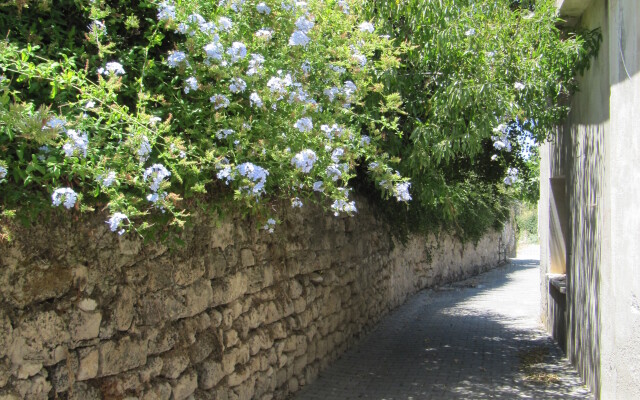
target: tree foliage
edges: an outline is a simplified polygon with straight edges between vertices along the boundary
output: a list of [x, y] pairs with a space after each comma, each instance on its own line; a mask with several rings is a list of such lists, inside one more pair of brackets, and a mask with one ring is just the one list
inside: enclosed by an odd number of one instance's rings
[[[510, 197], [535, 196], [535, 182], [538, 177], [535, 146], [549, 137], [554, 127], [568, 112], [564, 99], [577, 89], [574, 76], [588, 67], [590, 59], [597, 51], [600, 38], [599, 31], [569, 32], [559, 30], [554, 1], [467, 0], [383, 0], [367, 3], [366, 14], [384, 24], [380, 28], [399, 42], [407, 42], [411, 49], [402, 57], [402, 65], [388, 83], [392, 90], [401, 93], [406, 114], [401, 123], [402, 134], [390, 139], [388, 152], [402, 159], [400, 172], [412, 179], [414, 199], [410, 208], [425, 208], [421, 212], [457, 229], [463, 236], [477, 237], [477, 233], [501, 221], [505, 217], [504, 206]], [[508, 185], [516, 181], [517, 193]]]
[[196, 208], [221, 212], [233, 207], [258, 215], [272, 231], [283, 200], [294, 208], [315, 201], [336, 214], [357, 212], [350, 193], [353, 186], [377, 200], [396, 224], [416, 229], [453, 228], [463, 237], [476, 238], [503, 220], [507, 201], [517, 191], [533, 198], [535, 190], [535, 151], [519, 151], [546, 139], [554, 125], [568, 113], [561, 100], [576, 89], [574, 75], [586, 67], [600, 40], [597, 32], [563, 32], [558, 29], [553, 1], [474, 0], [311, 0], [307, 2], [242, 0], [153, 1], [23, 0], [0, 4], [0, 106], [0, 208], [4, 216], [38, 214], [54, 210], [68, 213], [105, 211], [112, 231], [162, 231], [167, 226], [181, 227]]

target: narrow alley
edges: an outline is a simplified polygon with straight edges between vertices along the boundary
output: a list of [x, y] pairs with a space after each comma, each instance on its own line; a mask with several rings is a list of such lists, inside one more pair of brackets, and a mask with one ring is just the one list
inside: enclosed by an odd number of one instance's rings
[[358, 399], [397, 400], [440, 399], [589, 399], [593, 398], [559, 348], [544, 330], [539, 320], [539, 247], [526, 247], [506, 265], [465, 281], [420, 292], [390, 314], [366, 337], [323, 372], [316, 381], [297, 394], [295, 400]]

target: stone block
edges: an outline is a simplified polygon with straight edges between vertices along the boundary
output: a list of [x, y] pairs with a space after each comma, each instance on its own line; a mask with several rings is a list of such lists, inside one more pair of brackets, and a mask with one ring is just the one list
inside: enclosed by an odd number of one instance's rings
[[300, 315], [306, 308], [307, 303], [305, 298], [301, 297], [294, 300], [294, 311], [296, 315]]
[[73, 280], [72, 269], [61, 265], [55, 265], [44, 269], [33, 266], [26, 268], [11, 276], [11, 284], [1, 289], [0, 292], [5, 293], [6, 299], [10, 304], [19, 308], [23, 308], [31, 304], [40, 302], [51, 299], [59, 298], [68, 292], [72, 285]]
[[227, 304], [243, 296], [247, 292], [248, 284], [248, 280], [246, 275], [242, 270], [233, 275], [227, 276], [217, 280], [212, 281], [213, 289], [213, 305], [216, 306]]
[[134, 315], [135, 291], [130, 287], [123, 287], [120, 292], [114, 310], [114, 317], [117, 331], [127, 331], [131, 325]]
[[249, 268], [246, 271], [248, 279], [248, 293], [254, 293], [274, 284], [274, 267], [271, 265], [263, 265], [265, 266], [260, 266]]
[[81, 300], [78, 304], [78, 308], [83, 311], [88, 312], [94, 311], [97, 307], [97, 303], [94, 299], [86, 298]]
[[277, 322], [268, 326], [268, 328], [270, 332], [270, 337], [274, 340], [283, 339], [287, 337], [287, 331], [283, 323], [281, 322]]
[[294, 369], [294, 375], [298, 376], [298, 375], [302, 376], [305, 368], [307, 364], [307, 357], [304, 353], [294, 359], [293, 367]]
[[250, 400], [254, 399], [255, 389], [255, 383], [256, 379], [254, 377], [250, 377], [233, 389], [237, 396], [238, 396], [238, 400]]
[[230, 348], [236, 345], [239, 341], [238, 332], [232, 329], [224, 332], [224, 344], [225, 348]]
[[71, 314], [69, 325], [69, 329], [71, 333], [71, 339], [75, 342], [97, 338], [100, 332], [100, 326], [102, 319], [102, 314], [99, 312], [86, 312], [78, 310]]
[[205, 275], [206, 270], [204, 260], [200, 258], [196, 258], [195, 255], [192, 255], [193, 258], [185, 260], [175, 260], [173, 264], [173, 279], [174, 283], [180, 286], [187, 286], [192, 284]]
[[146, 364], [147, 356], [147, 351], [148, 341], [141, 339], [133, 339], [127, 336], [117, 341], [108, 341], [100, 343], [98, 347], [100, 356], [100, 364], [98, 377], [114, 375], [124, 371], [139, 367]]
[[145, 263], [148, 278], [147, 282], [149, 291], [154, 292], [171, 286], [173, 282], [172, 271], [172, 264], [171, 259], [167, 256], [163, 256]]
[[51, 383], [43, 376], [37, 376], [28, 380], [19, 380], [13, 383], [14, 388], [20, 395], [22, 399], [37, 400], [48, 400], [48, 394], [52, 388]]
[[171, 396], [172, 392], [172, 388], [170, 384], [166, 382], [160, 382], [155, 384], [146, 390], [142, 398], [144, 400], [169, 400]]
[[70, 338], [67, 326], [64, 320], [55, 311], [46, 311], [31, 315], [19, 324], [16, 328], [12, 330], [12, 334], [8, 339], [11, 344], [5, 350], [13, 365], [18, 367], [23, 370], [20, 375], [25, 378], [33, 372], [37, 365], [53, 365], [60, 358], [59, 349], [64, 349]]
[[192, 370], [184, 373], [181, 377], [171, 383], [173, 400], [181, 400], [185, 399], [195, 392], [198, 386], [198, 376], [196, 371]]
[[13, 328], [11, 321], [6, 313], [3, 309], [0, 309], [0, 358], [4, 357], [7, 353], [12, 338]]
[[102, 400], [103, 396], [101, 395], [100, 390], [83, 382], [75, 382], [72, 387], [69, 394], [69, 400]]
[[148, 330], [146, 337], [148, 340], [148, 354], [150, 355], [159, 354], [167, 351], [171, 349], [175, 346], [179, 339], [178, 331], [174, 327], [168, 326], [173, 329], [165, 329], [161, 330], [153, 328]]
[[228, 375], [227, 380], [227, 386], [232, 387], [238, 386], [243, 382], [249, 378], [251, 371], [247, 368], [243, 366], [237, 366], [235, 372]]
[[217, 225], [214, 232], [211, 236], [210, 246], [212, 249], [219, 248], [224, 249], [228, 247], [229, 245], [233, 245], [234, 241], [233, 236], [235, 225], [235, 221], [225, 221]]
[[255, 355], [263, 349], [270, 348], [273, 343], [266, 332], [262, 330], [258, 330], [249, 337], [247, 341], [250, 351], [250, 355]]
[[234, 245], [228, 245], [224, 250], [224, 254], [227, 265], [227, 271], [228, 271], [233, 268], [238, 264], [238, 257], [239, 259], [238, 253]]
[[290, 393], [294, 393], [298, 391], [299, 389], [299, 382], [297, 378], [295, 377], [293, 377], [288, 380], [287, 385], [288, 390]]
[[249, 360], [250, 356], [249, 350], [248, 346], [244, 345], [239, 347], [234, 348], [225, 352], [222, 357], [222, 363], [225, 374], [230, 374], [235, 371], [236, 365], [240, 364], [241, 365], [245, 363]]
[[212, 388], [215, 386], [227, 375], [224, 370], [222, 363], [216, 360], [208, 359], [203, 362], [197, 367], [198, 375], [198, 382], [201, 389], [207, 390]]
[[163, 367], [163, 361], [161, 357], [158, 356], [154, 357], [149, 357], [145, 366], [142, 367], [139, 371], [139, 375], [141, 382], [146, 383], [150, 382], [153, 379], [160, 375]]
[[271, 301], [265, 304], [264, 317], [264, 324], [271, 324], [282, 319], [283, 315], [278, 307], [275, 302]]
[[240, 254], [241, 262], [243, 267], [246, 268], [251, 267], [255, 265], [255, 261], [254, 257], [253, 252], [251, 249], [245, 248], [240, 250]]
[[211, 281], [202, 279], [183, 289], [171, 290], [167, 289], [149, 294], [141, 300], [141, 310], [142, 322], [146, 325], [155, 325], [163, 321], [191, 317], [204, 311], [211, 306], [212, 294]]
[[213, 279], [223, 277], [227, 272], [227, 262], [224, 254], [222, 250], [218, 248], [213, 248], [215, 249], [210, 249], [206, 255], [205, 265], [206, 271], [205, 276], [209, 279]]
[[192, 344], [189, 349], [189, 353], [191, 364], [197, 364], [210, 357], [215, 360], [219, 361], [222, 357], [223, 345], [220, 336], [212, 330], [202, 332], [197, 335], [195, 343]]
[[289, 282], [289, 294], [292, 300], [293, 299], [297, 299], [302, 295], [303, 291], [303, 287], [301, 283], [296, 279], [291, 279]]
[[210, 317], [211, 323], [214, 328], [217, 328], [221, 326], [223, 318], [222, 313], [217, 310], [213, 309], [208, 311]]
[[76, 380], [74, 375], [78, 369], [79, 363], [76, 352], [71, 352], [65, 362], [57, 364], [53, 367], [49, 376], [55, 393], [60, 393], [68, 391], [70, 387]]
[[242, 305], [240, 301], [235, 301], [230, 303], [227, 307], [223, 309], [222, 313], [223, 323], [223, 328], [228, 329], [233, 325], [236, 320], [242, 313]]
[[82, 381], [95, 378], [97, 376], [99, 367], [99, 352], [97, 348], [92, 348], [88, 349], [81, 349], [79, 352], [79, 365], [76, 379], [79, 381]]
[[174, 379], [178, 378], [182, 373], [189, 366], [190, 362], [189, 358], [185, 351], [178, 349], [174, 349], [161, 355], [162, 361], [162, 367], [160, 375], [161, 375], [167, 378]]

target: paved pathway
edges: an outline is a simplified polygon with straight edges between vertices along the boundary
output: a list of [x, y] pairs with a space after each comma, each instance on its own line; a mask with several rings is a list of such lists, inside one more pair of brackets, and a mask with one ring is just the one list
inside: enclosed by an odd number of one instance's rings
[[539, 321], [539, 265], [537, 247], [528, 247], [511, 263], [469, 280], [433, 290], [424, 290], [413, 297], [387, 317], [366, 337], [321, 374], [317, 380], [297, 394], [295, 400], [375, 399], [379, 400], [444, 399], [591, 399], [589, 392], [581, 383], [577, 374], [562, 356], [560, 349], [544, 331]]

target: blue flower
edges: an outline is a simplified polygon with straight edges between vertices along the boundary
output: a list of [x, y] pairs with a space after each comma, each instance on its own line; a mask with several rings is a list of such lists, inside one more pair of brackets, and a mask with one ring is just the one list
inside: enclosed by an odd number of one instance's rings
[[345, 212], [349, 214], [356, 212], [357, 212], [356, 206], [354, 201], [348, 201], [340, 199], [334, 201], [331, 207], [334, 212], [334, 216], [339, 216], [340, 211], [341, 212]]
[[53, 192], [52, 197], [52, 202], [53, 206], [59, 206], [62, 204], [65, 208], [70, 209], [74, 206], [77, 200], [77, 193], [70, 188], [58, 188]]
[[188, 64], [186, 61], [186, 55], [184, 52], [178, 51], [174, 51], [172, 52], [171, 52], [167, 60], [167, 64], [172, 68], [179, 66], [182, 62], [186, 62]]
[[307, 36], [305, 32], [301, 31], [295, 31], [291, 36], [289, 40], [289, 45], [292, 46], [299, 46], [306, 47], [306, 45], [310, 42], [310, 38]]
[[317, 156], [314, 151], [309, 149], [305, 149], [298, 153], [292, 158], [291, 163], [299, 170], [304, 173], [309, 173], [313, 167], [314, 164], [317, 160]]
[[255, 106], [259, 108], [263, 106], [263, 103], [258, 93], [254, 92], [250, 95], [250, 104], [252, 107]]
[[[114, 232], [119, 228], [123, 220], [128, 220], [128, 217], [126, 215], [119, 212], [115, 212], [106, 222], [109, 226], [111, 231]], [[121, 236], [125, 231], [126, 230], [122, 229], [118, 232]]]
[[262, 2], [256, 5], [257, 12], [262, 14], [269, 15], [271, 11], [270, 7], [269, 7], [263, 2]]
[[375, 29], [373, 24], [369, 22], [364, 22], [359, 25], [359, 30], [363, 32], [366, 32], [373, 33]]
[[68, 130], [66, 133], [70, 141], [63, 145], [63, 150], [67, 157], [71, 157], [77, 152], [81, 153], [85, 157], [87, 156], [88, 144], [88, 137], [86, 133], [82, 132], [78, 132], [74, 130]]
[[119, 63], [114, 61], [115, 62], [108, 62], [105, 66], [104, 68], [99, 68], [97, 73], [107, 76], [112, 75], [116, 75], [116, 76], [125, 74], [125, 70], [123, 68], [122, 64]]
[[224, 95], [216, 94], [216, 95], [210, 97], [210, 102], [214, 104], [214, 110], [217, 110], [221, 108], [226, 108], [228, 107], [230, 103], [229, 99], [225, 96]]
[[142, 141], [139, 148], [137, 153], [141, 163], [145, 163], [149, 156], [152, 150], [148, 139], [146, 136], [142, 136]]
[[247, 49], [245, 45], [241, 42], [233, 42], [231, 48], [227, 49], [227, 53], [231, 58], [231, 63], [236, 62], [245, 57], [246, 57], [247, 53]]
[[192, 77], [187, 78], [185, 82], [186, 84], [184, 88], [184, 93], [187, 94], [192, 90], [195, 91], [198, 89], [198, 84], [197, 80], [194, 76], [190, 76]]
[[233, 93], [240, 93], [245, 91], [247, 86], [245, 81], [240, 78], [232, 78], [230, 83], [229, 90]]
[[409, 187], [410, 189], [411, 183], [409, 182], [403, 182], [395, 185], [394, 189], [394, 193], [398, 201], [401, 201], [406, 202], [410, 200], [412, 200], [412, 198], [409, 192]]
[[[242, 176], [244, 176], [253, 182], [253, 187], [250, 191], [251, 193], [259, 195], [264, 193], [264, 186], [265, 186], [267, 177], [270, 173], [265, 169], [250, 162], [246, 162], [241, 164], [236, 167], [237, 172]], [[240, 189], [251, 189], [247, 187], [244, 187]]]
[[105, 187], [110, 187], [113, 183], [114, 182], [116, 177], [116, 173], [114, 171], [110, 171], [104, 176], [100, 175], [98, 178], [99, 182], [100, 180], [102, 184]]
[[304, 117], [296, 121], [294, 125], [294, 127], [300, 131], [301, 133], [312, 131], [313, 127], [312, 119], [308, 117]]
[[159, 3], [157, 16], [158, 20], [166, 20], [175, 19], [176, 15], [175, 5], [171, 2], [167, 1], [163, 1], [160, 5]]
[[162, 164], [153, 164], [152, 166], [146, 169], [143, 175], [143, 178], [146, 182], [149, 178], [153, 179], [150, 185], [150, 189], [154, 192], [158, 191], [161, 184], [165, 178], [171, 177], [171, 172], [166, 169]]

